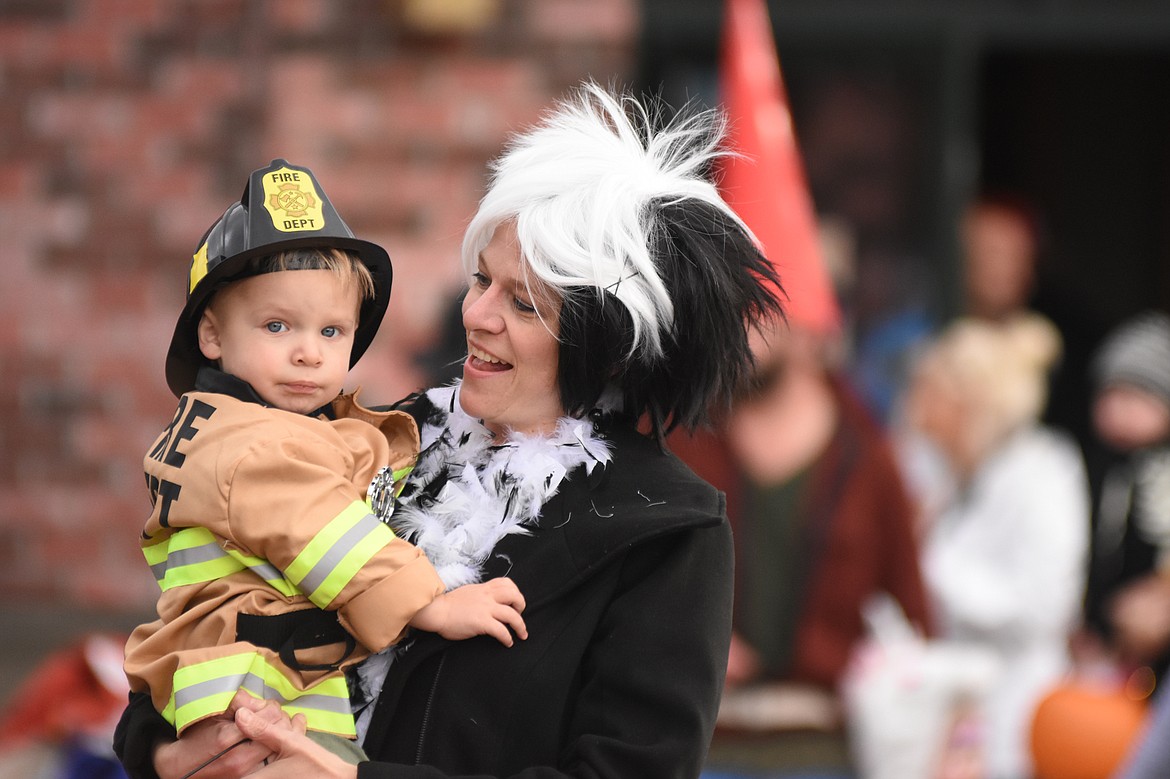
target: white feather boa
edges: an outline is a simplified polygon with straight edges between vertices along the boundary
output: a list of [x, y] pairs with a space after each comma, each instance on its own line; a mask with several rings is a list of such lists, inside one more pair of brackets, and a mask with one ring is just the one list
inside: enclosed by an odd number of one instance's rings
[[420, 431], [422, 453], [391, 521], [396, 530], [425, 553], [448, 589], [481, 580], [484, 563], [503, 536], [525, 532], [535, 522], [544, 503], [555, 494], [566, 474], [583, 465], [587, 472], [610, 459], [609, 443], [595, 435], [591, 421], [562, 416], [551, 435], [526, 435], [510, 431], [504, 444], [495, 444], [488, 429], [460, 409], [457, 385], [430, 390], [426, 396], [442, 414], [438, 420], [427, 420]]
[[[493, 444], [491, 433], [480, 422], [461, 411], [457, 383], [425, 393], [439, 413], [420, 427], [421, 454], [390, 522], [398, 533], [423, 550], [448, 589], [482, 580], [484, 564], [499, 541], [511, 533], [528, 533], [527, 527], [534, 524], [544, 503], [556, 493], [564, 477], [580, 465], [588, 472], [611, 461], [610, 443], [595, 435], [590, 421], [563, 416], [551, 435], [527, 435], [510, 432], [504, 444]], [[357, 667], [351, 681], [357, 685], [357, 697], [369, 702], [377, 699], [394, 656], [409, 648], [409, 641], [373, 655]], [[359, 710], [356, 722], [360, 739], [364, 739], [375, 706], [369, 705]]]

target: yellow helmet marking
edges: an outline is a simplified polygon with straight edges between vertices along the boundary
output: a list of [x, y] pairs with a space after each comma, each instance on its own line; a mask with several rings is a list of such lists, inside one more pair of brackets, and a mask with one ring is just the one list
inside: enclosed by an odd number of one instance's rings
[[307, 173], [284, 167], [263, 175], [264, 207], [272, 219], [274, 227], [281, 232], [319, 231], [325, 227], [320, 196]]
[[189, 286], [188, 293], [193, 292], [198, 283], [205, 277], [208, 271], [207, 246], [205, 242], [193, 256], [192, 262], [189, 275]]

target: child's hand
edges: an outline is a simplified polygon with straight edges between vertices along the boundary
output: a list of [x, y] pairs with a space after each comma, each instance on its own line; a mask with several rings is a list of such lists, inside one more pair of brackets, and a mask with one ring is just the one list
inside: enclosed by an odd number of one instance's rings
[[450, 640], [460, 640], [479, 635], [491, 635], [506, 646], [513, 646], [512, 631], [521, 639], [527, 639], [527, 630], [521, 615], [525, 607], [524, 599], [516, 585], [509, 578], [496, 578], [483, 583], [462, 586], [441, 595], [416, 614], [410, 624], [419, 629], [437, 633]]

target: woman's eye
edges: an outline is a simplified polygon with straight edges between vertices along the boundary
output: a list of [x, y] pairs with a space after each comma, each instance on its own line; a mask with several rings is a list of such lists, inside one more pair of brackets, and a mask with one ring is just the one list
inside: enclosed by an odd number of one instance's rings
[[280, 333], [287, 329], [286, 325], [282, 322], [276, 321], [267, 322], [265, 326], [268, 331], [272, 333]]
[[536, 309], [533, 305], [515, 297], [514, 302], [515, 307], [520, 311], [524, 313], [531, 314], [536, 313]]
[[490, 283], [488, 278], [483, 272], [474, 272], [472, 276], [473, 285], [480, 288], [486, 288]]

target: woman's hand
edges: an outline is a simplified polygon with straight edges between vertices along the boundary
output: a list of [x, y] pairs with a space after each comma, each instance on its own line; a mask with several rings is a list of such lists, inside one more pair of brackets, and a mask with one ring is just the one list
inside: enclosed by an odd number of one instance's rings
[[261, 700], [243, 692], [238, 692], [232, 701], [228, 713], [201, 721], [187, 728], [179, 739], [159, 746], [154, 752], [154, 768], [160, 779], [182, 779], [216, 754], [223, 754], [196, 772], [192, 779], [235, 779], [250, 772], [273, 755], [273, 750], [261, 744], [247, 742], [231, 748], [246, 737], [235, 724], [235, 712], [239, 709], [248, 709], [257, 718], [276, 728], [291, 729], [291, 723], [275, 702]]
[[274, 723], [261, 712], [256, 712], [248, 708], [241, 708], [236, 713], [236, 725], [244, 735], [271, 755], [266, 764], [254, 765], [246, 773], [256, 779], [301, 779], [308, 776], [317, 779], [357, 779], [357, 768], [305, 736], [304, 717], [298, 714], [292, 721], [294, 728], [284, 727], [281, 722]]
[[462, 586], [441, 595], [416, 614], [410, 624], [419, 629], [437, 633], [448, 639], [461, 640], [480, 635], [490, 635], [506, 646], [513, 646], [512, 630], [521, 639], [527, 639], [527, 630], [521, 615], [525, 607], [524, 598], [512, 580], [501, 577], [482, 583]]

